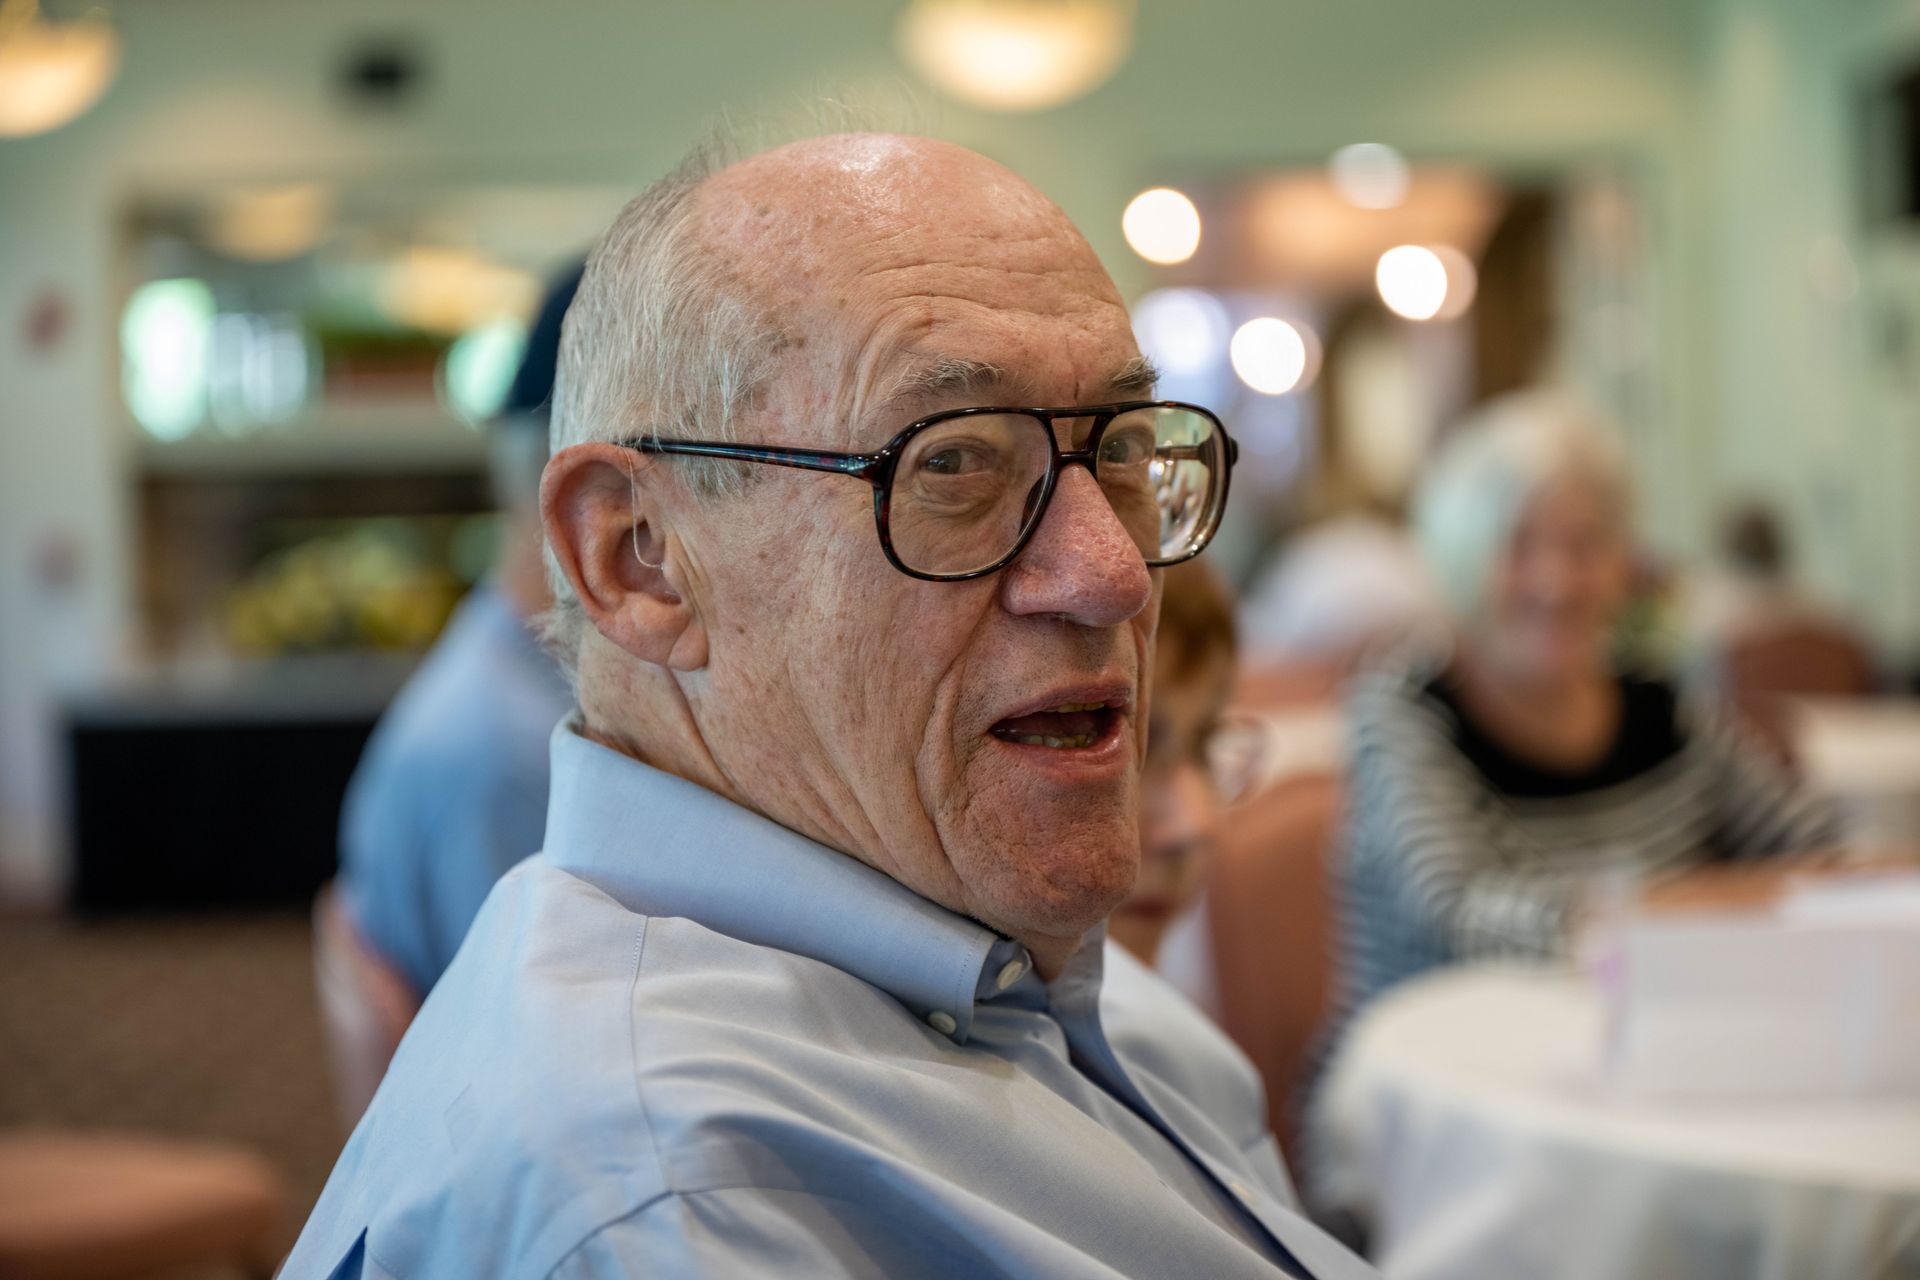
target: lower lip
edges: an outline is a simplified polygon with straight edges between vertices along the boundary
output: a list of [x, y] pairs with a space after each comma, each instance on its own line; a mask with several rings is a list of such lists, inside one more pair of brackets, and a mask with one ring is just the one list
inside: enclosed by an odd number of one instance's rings
[[1057, 748], [1016, 743], [989, 734], [994, 745], [1011, 754], [1021, 767], [1058, 782], [1074, 784], [1111, 780], [1124, 774], [1133, 764], [1133, 745], [1129, 718], [1115, 715], [1102, 738], [1087, 747]]

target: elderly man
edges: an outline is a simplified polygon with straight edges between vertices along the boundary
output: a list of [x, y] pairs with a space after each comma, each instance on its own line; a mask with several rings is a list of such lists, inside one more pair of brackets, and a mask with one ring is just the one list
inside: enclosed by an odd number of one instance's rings
[[694, 162], [629, 205], [594, 254], [567, 323], [543, 502], [557, 594], [552, 637], [576, 679], [578, 715], [556, 732], [545, 850], [503, 879], [411, 1031], [287, 1265], [286, 1276], [1358, 1276], [1372, 1273], [1297, 1214], [1247, 1063], [1139, 966], [1102, 946], [1102, 920], [1135, 879], [1139, 772], [1161, 567], [1200, 552], [1223, 509], [1232, 445], [1206, 410], [1156, 403], [1116, 289], [1063, 213], [1015, 176], [972, 152], [923, 139], [852, 134], [795, 144], [723, 168]]

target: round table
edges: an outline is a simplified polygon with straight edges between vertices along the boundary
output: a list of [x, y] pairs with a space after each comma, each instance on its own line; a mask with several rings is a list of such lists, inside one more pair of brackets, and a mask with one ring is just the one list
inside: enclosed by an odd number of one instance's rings
[[1325, 1193], [1372, 1226], [1371, 1254], [1389, 1280], [1665, 1280], [1863, 1280], [1920, 1277], [1920, 1098], [1793, 1103], [1662, 1106], [1611, 1097], [1601, 1076], [1603, 1015], [1599, 994], [1578, 975], [1556, 970], [1469, 966], [1409, 982], [1381, 998], [1355, 1023], [1326, 1079], [1316, 1126]]

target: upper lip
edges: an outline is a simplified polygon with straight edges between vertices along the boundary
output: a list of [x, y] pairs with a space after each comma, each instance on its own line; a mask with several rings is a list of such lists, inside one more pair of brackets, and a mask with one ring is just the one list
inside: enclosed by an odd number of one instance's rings
[[1130, 684], [1123, 680], [1101, 680], [1058, 686], [1016, 709], [1010, 710], [996, 718], [995, 723], [1050, 710], [1064, 704], [1103, 703], [1110, 710], [1123, 714], [1130, 709], [1132, 690]]

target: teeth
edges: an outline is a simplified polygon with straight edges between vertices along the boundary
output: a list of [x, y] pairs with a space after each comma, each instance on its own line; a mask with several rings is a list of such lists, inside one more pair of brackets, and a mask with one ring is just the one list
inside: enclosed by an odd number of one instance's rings
[[1014, 740], [1024, 745], [1043, 746], [1054, 749], [1073, 748], [1082, 748], [1092, 745], [1094, 739], [1090, 734], [1064, 737], [1045, 735], [1020, 735]]
[[1098, 710], [1104, 708], [1106, 704], [1102, 702], [1091, 702], [1089, 703], [1064, 703], [1049, 709], [1055, 713], [1065, 713]]

